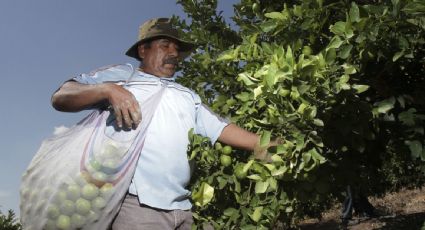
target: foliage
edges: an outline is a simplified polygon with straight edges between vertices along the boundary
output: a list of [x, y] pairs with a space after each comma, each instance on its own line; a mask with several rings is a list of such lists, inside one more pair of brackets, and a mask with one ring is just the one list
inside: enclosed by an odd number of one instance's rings
[[20, 230], [22, 229], [21, 225], [16, 218], [15, 214], [13, 210], [8, 210], [8, 214], [7, 215], [3, 214], [0, 210], [0, 229], [5, 230]]
[[214, 111], [243, 127], [260, 134], [265, 145], [271, 138], [280, 137], [286, 142], [270, 150], [272, 162], [261, 162], [253, 159], [248, 152], [233, 149], [230, 164], [222, 164], [222, 145], [211, 146], [205, 138], [191, 134], [190, 155], [197, 163], [192, 184], [196, 223], [198, 227], [208, 222], [217, 228], [242, 229], [261, 229], [293, 226], [298, 219], [307, 215], [318, 216], [334, 198], [340, 199], [344, 188], [348, 183], [366, 195], [378, 195], [403, 186], [419, 186], [425, 182], [424, 111], [425, 61], [425, 4], [419, 0], [332, 1], [318, 0], [291, 1], [269, 0], [243, 0], [234, 6], [234, 26], [229, 26], [217, 9], [217, 0], [179, 0], [191, 21], [187, 22], [176, 18], [175, 22], [186, 34], [186, 39], [198, 44], [197, 52], [182, 67], [183, 76], [177, 79], [183, 84], [196, 90]]

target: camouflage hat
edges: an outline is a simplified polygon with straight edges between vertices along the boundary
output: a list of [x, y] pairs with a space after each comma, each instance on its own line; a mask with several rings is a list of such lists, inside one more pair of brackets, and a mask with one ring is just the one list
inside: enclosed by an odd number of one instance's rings
[[155, 18], [149, 20], [139, 27], [139, 32], [138, 41], [130, 48], [129, 48], [125, 54], [138, 60], [141, 61], [138, 52], [138, 46], [144, 42], [153, 39], [157, 37], [167, 37], [175, 39], [179, 42], [179, 56], [183, 59], [188, 56], [194, 49], [195, 45], [189, 42], [182, 40], [179, 35], [177, 30], [173, 27], [169, 18]]

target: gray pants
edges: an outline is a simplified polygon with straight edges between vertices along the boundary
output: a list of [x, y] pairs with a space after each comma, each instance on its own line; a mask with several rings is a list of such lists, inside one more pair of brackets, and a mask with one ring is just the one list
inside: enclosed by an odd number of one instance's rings
[[158, 209], [143, 205], [140, 205], [136, 196], [129, 195], [127, 194], [124, 200], [121, 208], [112, 225], [112, 230], [182, 230], [190, 230], [193, 222], [192, 214], [190, 210], [166, 210]]

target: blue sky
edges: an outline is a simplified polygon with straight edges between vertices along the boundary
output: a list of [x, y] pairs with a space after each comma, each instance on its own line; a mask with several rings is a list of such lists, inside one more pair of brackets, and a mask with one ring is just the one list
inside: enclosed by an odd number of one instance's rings
[[[21, 176], [39, 147], [43, 139], [50, 137], [54, 131], [55, 127], [66, 126], [71, 126], [84, 117], [85, 113], [63, 113], [55, 111], [50, 104], [50, 98], [53, 92], [66, 80], [74, 75], [92, 70], [105, 65], [121, 63], [138, 63], [123, 54], [136, 40], [138, 26], [146, 20], [155, 17], [169, 17], [174, 14], [185, 17], [181, 7], [172, 0], [157, 0], [153, 1], [139, 0], [75, 0], [71, 1], [59, 0], [2, 0], [0, 4], [0, 69], [1, 77], [0, 92], [1, 118], [0, 145], [0, 209], [4, 214], [9, 208], [19, 212], [19, 189]], [[225, 16], [229, 16], [234, 12], [232, 6], [237, 0], [220, 0], [219, 9], [223, 10]]]

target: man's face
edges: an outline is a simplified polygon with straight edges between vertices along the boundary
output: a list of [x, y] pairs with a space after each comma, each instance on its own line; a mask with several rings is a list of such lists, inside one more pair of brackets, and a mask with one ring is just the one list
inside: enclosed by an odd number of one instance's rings
[[150, 74], [154, 75], [158, 77], [171, 77], [174, 75], [178, 63], [179, 49], [178, 45], [176, 41], [170, 38], [161, 38], [151, 41], [150, 47], [143, 44], [139, 46], [139, 54], [143, 61], [143, 71]]

